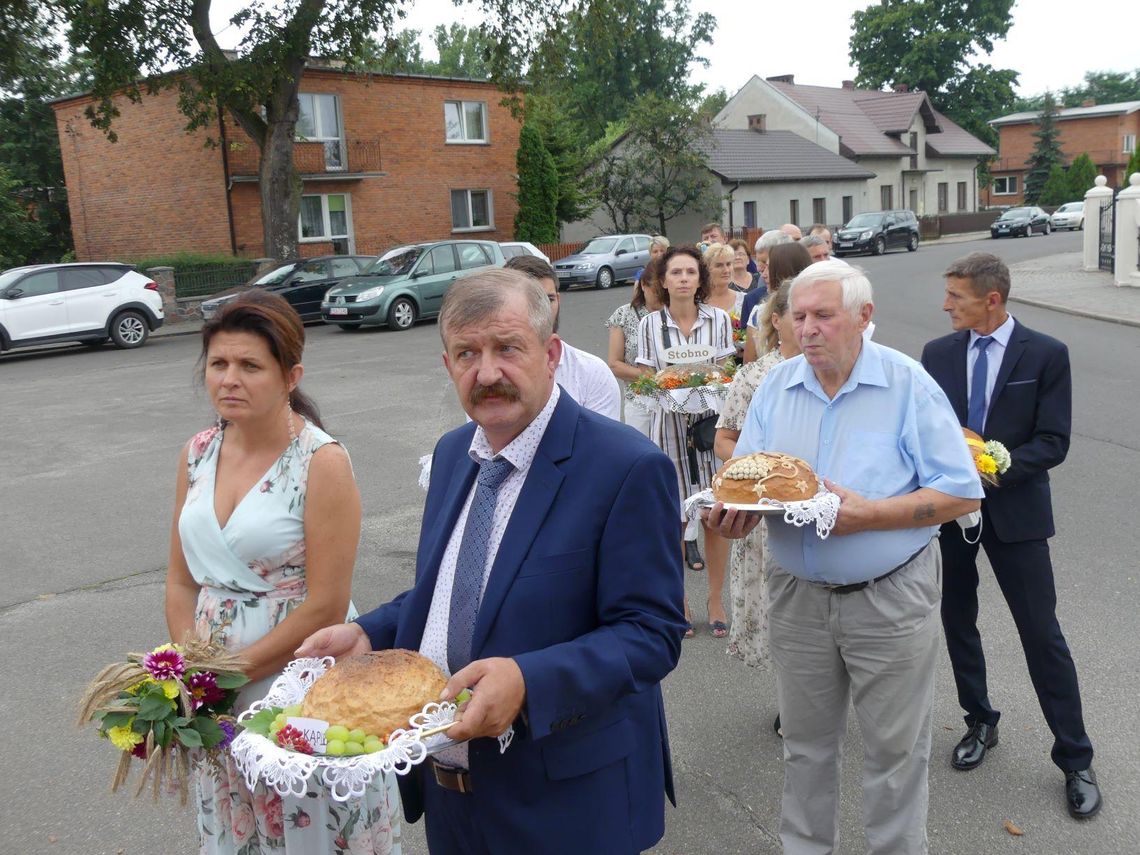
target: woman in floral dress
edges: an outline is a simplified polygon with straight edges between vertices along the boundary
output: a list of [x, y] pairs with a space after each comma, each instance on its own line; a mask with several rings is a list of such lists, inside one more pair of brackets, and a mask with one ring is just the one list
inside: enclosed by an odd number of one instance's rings
[[[219, 415], [218, 425], [194, 436], [183, 451], [178, 474], [176, 510], [166, 588], [166, 616], [171, 639], [212, 638], [243, 654], [251, 682], [242, 690], [235, 709], [242, 710], [261, 697], [303, 640], [318, 628], [356, 616], [350, 600], [351, 581], [361, 523], [360, 500], [346, 451], [322, 429], [316, 407], [299, 389], [304, 332], [298, 314], [281, 297], [257, 290], [232, 302], [203, 328], [203, 377], [208, 394]], [[219, 765], [203, 763], [196, 767], [200, 852], [245, 855], [276, 853], [359, 855], [399, 852], [399, 801], [393, 775], [378, 780], [362, 799], [340, 804], [318, 794], [312, 784], [305, 798], [283, 797], [259, 783], [251, 792], [229, 756]]]

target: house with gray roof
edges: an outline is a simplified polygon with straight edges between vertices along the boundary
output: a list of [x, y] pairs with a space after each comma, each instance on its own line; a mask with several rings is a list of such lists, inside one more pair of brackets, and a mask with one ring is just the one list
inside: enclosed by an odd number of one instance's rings
[[755, 75], [730, 99], [712, 122], [722, 130], [750, 130], [765, 133], [789, 131], [875, 175], [867, 180], [865, 192], [856, 202], [853, 213], [906, 207], [918, 215], [977, 210], [978, 204], [976, 169], [979, 157], [994, 155], [996, 151], [937, 111], [924, 91], [897, 91], [889, 92], [859, 89], [849, 80], [839, 88], [796, 84], [792, 75], [763, 78]]

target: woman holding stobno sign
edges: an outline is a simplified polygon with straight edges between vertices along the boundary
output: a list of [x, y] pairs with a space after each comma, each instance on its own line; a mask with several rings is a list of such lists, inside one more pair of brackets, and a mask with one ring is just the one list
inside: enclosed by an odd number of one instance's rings
[[[722, 361], [734, 353], [731, 318], [728, 313], [706, 303], [709, 292], [709, 272], [695, 246], [670, 247], [664, 255], [664, 307], [645, 316], [639, 324], [637, 363], [656, 372], [673, 368], [682, 376], [687, 365]], [[709, 487], [718, 465], [712, 450], [716, 413], [711, 410], [699, 413], [675, 412], [663, 406], [654, 410], [650, 437], [675, 462], [681, 499]], [[727, 633], [726, 617], [722, 601], [727, 545], [715, 532], [705, 528], [709, 581], [708, 621], [714, 636], [723, 638]], [[687, 539], [682, 533], [682, 550], [695, 552], [695, 534]], [[685, 637], [693, 637], [691, 624]], [[677, 508], [683, 525], [685, 516]], [[690, 620], [686, 601], [686, 618]]]

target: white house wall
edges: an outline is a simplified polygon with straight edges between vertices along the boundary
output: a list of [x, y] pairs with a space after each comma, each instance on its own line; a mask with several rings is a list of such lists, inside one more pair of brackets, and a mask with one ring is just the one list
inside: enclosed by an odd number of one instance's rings
[[[852, 214], [877, 209], [877, 198], [871, 198], [868, 189], [868, 182], [862, 179], [840, 180], [784, 182], [741, 184], [732, 194], [732, 226], [744, 227], [744, 203], [750, 201], [756, 202], [758, 225], [766, 230], [776, 228], [791, 220], [791, 200], [798, 200], [799, 213], [797, 225], [808, 227], [815, 222], [813, 200], [820, 197], [825, 200], [825, 224], [835, 226], [843, 222], [843, 196], [852, 196]], [[723, 223], [729, 224], [728, 203], [726, 199]], [[725, 185], [723, 192], [727, 193], [732, 185]]]
[[839, 139], [838, 135], [813, 118], [800, 106], [789, 99], [761, 78], [753, 77], [738, 93], [731, 98], [713, 120], [714, 126], [725, 129], [748, 129], [748, 119], [750, 115], [762, 114], [766, 116], [766, 129], [771, 130], [787, 130], [822, 147], [835, 154], [839, 154]]

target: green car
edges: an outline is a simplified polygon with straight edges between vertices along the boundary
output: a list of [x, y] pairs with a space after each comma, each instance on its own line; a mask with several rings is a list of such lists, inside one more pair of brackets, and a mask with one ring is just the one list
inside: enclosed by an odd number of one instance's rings
[[437, 317], [444, 297], [454, 279], [472, 270], [504, 264], [505, 260], [499, 245], [492, 241], [451, 240], [399, 246], [388, 251], [360, 275], [346, 278], [327, 291], [321, 304], [321, 318], [346, 330], [373, 325], [386, 325], [397, 330], [409, 329], [417, 320]]

